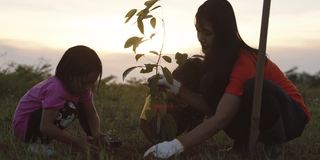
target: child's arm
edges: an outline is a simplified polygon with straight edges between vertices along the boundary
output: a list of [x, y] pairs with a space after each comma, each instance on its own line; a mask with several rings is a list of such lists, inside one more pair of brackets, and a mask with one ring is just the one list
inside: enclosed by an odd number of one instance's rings
[[50, 137], [67, 144], [75, 146], [75, 147], [81, 151], [86, 152], [89, 150], [89, 143], [85, 140], [87, 139], [81, 139], [77, 138], [62, 130], [55, 125], [54, 126], [54, 122], [59, 111], [59, 109], [43, 109], [42, 114], [42, 116], [40, 126], [40, 131], [44, 134]]
[[101, 132], [100, 131], [100, 119], [95, 107], [95, 106], [92, 101], [88, 101], [90, 102], [84, 102], [83, 105], [84, 112], [92, 135], [91, 136], [95, 137], [99, 137]]

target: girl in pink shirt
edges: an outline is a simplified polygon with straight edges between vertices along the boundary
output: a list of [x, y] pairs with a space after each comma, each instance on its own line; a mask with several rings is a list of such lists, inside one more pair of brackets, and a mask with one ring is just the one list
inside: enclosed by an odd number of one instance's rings
[[96, 82], [100, 83], [102, 72], [102, 64], [96, 52], [89, 47], [78, 45], [70, 48], [65, 52], [57, 66], [55, 75], [35, 85], [20, 99], [13, 117], [12, 127], [14, 135], [26, 143], [30, 143], [29, 150], [36, 152], [44, 152], [49, 155], [53, 154], [53, 150], [47, 147], [51, 139], [55, 139], [62, 142], [73, 146], [79, 151], [86, 152], [92, 149], [98, 151], [98, 147], [89, 143], [87, 138], [81, 138], [73, 136], [63, 130], [65, 128], [73, 121], [78, 118], [83, 129], [89, 137], [98, 138], [100, 137], [100, 121], [94, 103], [93, 105], [92, 90]]

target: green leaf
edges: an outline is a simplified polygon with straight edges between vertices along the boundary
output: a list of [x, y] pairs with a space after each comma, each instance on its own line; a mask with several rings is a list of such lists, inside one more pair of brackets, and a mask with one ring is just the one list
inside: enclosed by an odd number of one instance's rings
[[132, 37], [128, 39], [127, 40], [125, 43], [124, 48], [128, 48], [134, 45], [136, 45], [140, 44], [142, 39], [144, 38], [142, 37], [132, 36], [134, 37]]
[[126, 15], [125, 17], [127, 17], [127, 20], [124, 22], [126, 23], [130, 20], [137, 11], [137, 9], [131, 9]]
[[153, 33], [150, 35], [150, 39], [152, 39], [155, 35], [157, 33]]
[[140, 42], [135, 44], [134, 44], [132, 49], [134, 52], [135, 54], [136, 52], [136, 48], [141, 44], [147, 40], [140, 40]]
[[132, 49], [135, 54], [136, 52], [136, 48], [143, 42], [145, 41], [142, 41], [143, 37], [139, 37], [135, 36], [130, 38], [126, 41], [126, 42], [124, 46], [126, 48], [128, 48], [132, 46]]
[[170, 57], [168, 56], [162, 56], [162, 57], [166, 62], [171, 63], [172, 61]]
[[138, 19], [137, 24], [139, 29], [142, 34], [144, 34], [144, 27], [142, 19]]
[[140, 67], [142, 66], [133, 66], [135, 67], [131, 67], [127, 69], [123, 72], [122, 76], [123, 82], [124, 80], [128, 74], [136, 68]]
[[150, 8], [158, 1], [160, 0], [149, 0], [144, 3], [144, 5], [148, 8]]
[[137, 13], [138, 19], [143, 20], [141, 19], [150, 18], [148, 17], [153, 15], [148, 15], [150, 11], [147, 9], [143, 9]]
[[157, 6], [150, 10], [151, 11], [155, 10], [156, 9], [162, 7], [160, 6], [161, 5]]
[[148, 51], [151, 53], [157, 55], [159, 55], [159, 53], [155, 51]]
[[203, 60], [204, 59], [204, 55], [195, 55], [191, 56], [194, 58], [198, 58]]
[[158, 96], [155, 96], [159, 94], [159, 88], [158, 83], [157, 83], [160, 78], [160, 75], [158, 74], [155, 75], [151, 76], [153, 77], [148, 78], [148, 87], [150, 88], [149, 92], [152, 97], [152, 103], [154, 102], [154, 98]]
[[184, 62], [188, 59], [188, 55], [185, 53], [182, 54], [182, 53], [177, 52], [175, 55], [176, 62], [179, 66], [183, 64], [184, 63], [186, 63]]
[[156, 64], [145, 64], [145, 68], [142, 68], [140, 71], [140, 73], [149, 73], [153, 71], [153, 68], [157, 66]]
[[145, 55], [143, 54], [136, 54], [135, 57], [136, 61], [137, 61], [143, 56]]
[[148, 15], [143, 18], [145, 19], [152, 18], [154, 16], [150, 15]]
[[136, 48], [140, 45], [138, 44], [134, 44], [132, 48], [133, 52], [136, 53]]
[[156, 27], [156, 18], [153, 17], [150, 21], [151, 26], [154, 28]]
[[166, 67], [161, 67], [162, 69], [163, 74], [168, 82], [171, 84], [173, 84], [173, 79], [172, 74], [168, 68]]

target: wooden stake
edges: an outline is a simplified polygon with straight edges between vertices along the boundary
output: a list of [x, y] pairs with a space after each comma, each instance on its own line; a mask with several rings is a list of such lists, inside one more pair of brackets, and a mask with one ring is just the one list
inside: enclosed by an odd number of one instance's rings
[[258, 55], [258, 57], [256, 69], [256, 73], [254, 94], [252, 111], [251, 118], [251, 126], [249, 144], [249, 155], [251, 160], [255, 159], [255, 153], [257, 141], [258, 141], [259, 133], [260, 114], [261, 110], [261, 103], [262, 91], [264, 75], [264, 66], [266, 59], [266, 50], [267, 38], [268, 26], [270, 7], [271, 0], [264, 0], [263, 7], [262, 18], [260, 36]]

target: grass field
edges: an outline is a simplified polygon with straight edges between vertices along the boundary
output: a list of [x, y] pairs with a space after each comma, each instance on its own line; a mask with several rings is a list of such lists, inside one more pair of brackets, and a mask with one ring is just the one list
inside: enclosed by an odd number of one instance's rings
[[[143, 153], [150, 145], [144, 138], [141, 131], [139, 129], [138, 118], [144, 102], [144, 98], [147, 91], [146, 87], [139, 85], [110, 84], [104, 85], [100, 88], [99, 93], [95, 97], [95, 102], [101, 119], [102, 131], [106, 131], [111, 129], [115, 130], [117, 134], [124, 142], [121, 148], [113, 150], [106, 149], [100, 155], [101, 159], [109, 160], [143, 159]], [[10, 125], [12, 116], [19, 98], [21, 98], [9, 95], [0, 98], [0, 160], [36, 160], [59, 159], [67, 160], [80, 159], [91, 159], [79, 153], [72, 152], [71, 149], [60, 143], [53, 142], [58, 155], [52, 157], [46, 157], [32, 154], [27, 152], [25, 144], [18, 141], [10, 134]], [[313, 89], [308, 96], [306, 100], [313, 114], [312, 120], [308, 124], [304, 133], [300, 138], [292, 141], [284, 146], [285, 151], [284, 156], [286, 160], [320, 160], [320, 114], [319, 101], [320, 93]], [[221, 132], [204, 143], [186, 151], [180, 155], [170, 159], [187, 160], [207, 160], [238, 159], [237, 155], [227, 154], [217, 150], [230, 147], [233, 142]], [[73, 134], [83, 135], [83, 133], [76, 122], [67, 130]]]

